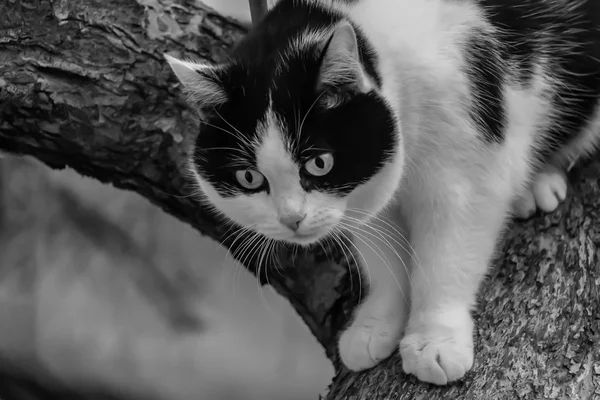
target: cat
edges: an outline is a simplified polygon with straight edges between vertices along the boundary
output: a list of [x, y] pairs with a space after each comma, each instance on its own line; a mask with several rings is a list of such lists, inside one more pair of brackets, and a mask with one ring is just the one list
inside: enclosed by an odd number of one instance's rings
[[369, 290], [339, 340], [339, 355], [347, 368], [357, 371], [371, 368], [399, 348], [404, 371], [425, 382], [442, 385], [461, 379], [474, 366], [473, 311], [478, 290], [487, 273], [506, 222], [512, 217], [528, 218], [538, 210], [552, 213], [567, 196], [567, 172], [575, 161], [592, 153], [600, 140], [600, 2], [589, 0], [282, 0], [241, 40], [227, 60], [219, 64], [196, 63], [164, 55], [202, 121], [189, 163], [204, 200], [217, 212], [242, 227], [271, 240], [308, 246], [328, 240], [337, 241], [346, 232], [352, 232], [358, 262], [370, 280]]

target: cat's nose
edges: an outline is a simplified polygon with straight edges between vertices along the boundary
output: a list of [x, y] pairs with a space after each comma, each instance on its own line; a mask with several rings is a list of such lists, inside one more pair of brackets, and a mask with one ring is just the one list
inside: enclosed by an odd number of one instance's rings
[[297, 231], [301, 222], [303, 221], [306, 216], [306, 214], [302, 213], [288, 213], [279, 217], [279, 221], [284, 225], [293, 231]]

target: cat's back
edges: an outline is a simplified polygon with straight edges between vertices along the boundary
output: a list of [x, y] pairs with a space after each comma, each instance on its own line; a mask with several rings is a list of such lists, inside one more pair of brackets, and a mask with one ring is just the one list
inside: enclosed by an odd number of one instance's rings
[[[485, 137], [494, 142], [502, 141], [506, 133], [507, 104], [506, 89], [530, 92], [524, 96], [546, 96], [550, 110], [544, 113], [551, 119], [545, 134], [554, 149], [575, 137], [595, 120], [599, 119], [597, 101], [600, 96], [600, 1], [596, 0], [280, 0], [263, 22], [240, 43], [236, 53], [248, 63], [254, 80], [270, 82], [280, 60], [295, 39], [306, 40], [317, 32], [326, 32], [346, 15], [356, 24], [358, 34], [364, 36], [373, 52], [369, 51], [369, 70], [377, 71], [382, 77], [385, 89], [392, 93], [397, 93], [393, 83], [400, 80], [419, 80], [433, 89], [436, 100], [447, 96], [450, 103], [468, 99], [467, 105]], [[460, 97], [452, 99], [453, 93]]]
[[[501, 47], [507, 60], [515, 63], [523, 70], [530, 73], [536, 64], [547, 62], [573, 72], [594, 71], [599, 70], [600, 56], [600, 3], [596, 0], [472, 0], [480, 9], [487, 25], [491, 28], [490, 32]], [[453, 0], [441, 0], [448, 2]]]
[[489, 35], [494, 42], [509, 82], [527, 88], [540, 79], [545, 81], [549, 90], [544, 94], [548, 102], [550, 121], [543, 133], [546, 142], [541, 151], [546, 155], [573, 141], [584, 136], [597, 141], [598, 133], [590, 130], [600, 128], [600, 115], [598, 106], [600, 97], [600, 2], [596, 0], [476, 0], [477, 4], [483, 12], [487, 24], [492, 28]]
[[[441, 87], [448, 84], [470, 93], [472, 112], [485, 136], [492, 141], [502, 141], [507, 125], [502, 122], [509, 106], [505, 94], [507, 89], [527, 92], [536, 97], [544, 97], [540, 101], [549, 108], [545, 113], [550, 119], [542, 134], [545, 138], [542, 153], [549, 153], [583, 135], [598, 137], [598, 133], [586, 133], [595, 127], [600, 128], [600, 1], [594, 0], [313, 0], [345, 11], [355, 20], [373, 41], [382, 58], [394, 58], [403, 66], [414, 64], [412, 70]], [[398, 74], [407, 72], [397, 67]]]

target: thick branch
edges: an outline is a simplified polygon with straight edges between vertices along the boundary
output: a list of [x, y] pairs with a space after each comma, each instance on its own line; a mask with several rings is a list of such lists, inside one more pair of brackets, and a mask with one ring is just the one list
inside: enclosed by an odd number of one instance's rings
[[[182, 166], [187, 146], [199, 128], [179, 95], [178, 84], [161, 56], [163, 52], [197, 59], [222, 60], [231, 44], [245, 32], [239, 24], [226, 20], [194, 0], [109, 0], [105, 1], [23, 0], [4, 2], [0, 6], [0, 150], [33, 156], [55, 168], [71, 167], [81, 173], [125, 189], [136, 191], [177, 217], [217, 240], [223, 239], [224, 227], [194, 200]], [[476, 368], [463, 383], [447, 388], [433, 388], [402, 375], [398, 356], [370, 371], [356, 375], [339, 369], [327, 398], [473, 399], [558, 398], [588, 399], [600, 392], [600, 270], [599, 161], [575, 172], [575, 186], [568, 201], [558, 212], [511, 228], [490, 278], [483, 290], [477, 316]], [[337, 366], [335, 340], [355, 303], [346, 267], [339, 264], [343, 259], [335, 252], [338, 263], [328, 261], [325, 252], [304, 254], [294, 258], [281, 256], [287, 268], [285, 275], [272, 274], [269, 281], [290, 300]]]

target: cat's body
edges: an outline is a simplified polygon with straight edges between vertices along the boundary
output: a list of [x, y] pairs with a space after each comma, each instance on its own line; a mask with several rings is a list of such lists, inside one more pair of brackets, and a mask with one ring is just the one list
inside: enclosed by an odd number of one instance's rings
[[[566, 195], [565, 170], [581, 156], [591, 153], [600, 140], [600, 4], [593, 0], [458, 1], [454, 0], [282, 0], [239, 45], [230, 62], [215, 67], [168, 60], [206, 123], [196, 142], [193, 171], [211, 206], [239, 224], [268, 238], [305, 245], [336, 236], [342, 228], [355, 233], [355, 244], [370, 278], [370, 291], [347, 331], [340, 337], [340, 355], [347, 366], [356, 370], [371, 367], [400, 345], [404, 369], [425, 381], [442, 384], [461, 378], [473, 365], [473, 323], [470, 315], [479, 286], [486, 273], [503, 226], [513, 211], [526, 218], [537, 208], [552, 212]], [[393, 225], [400, 224], [410, 237], [411, 253]]]

